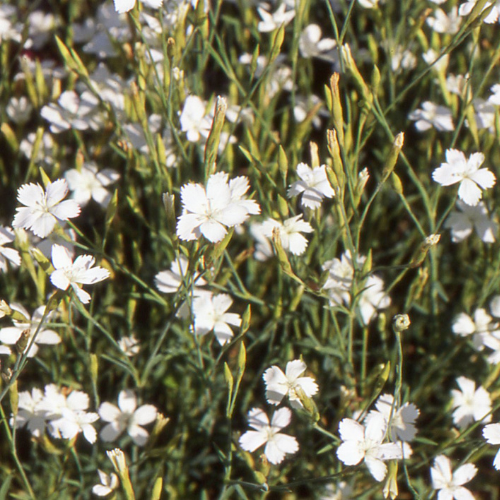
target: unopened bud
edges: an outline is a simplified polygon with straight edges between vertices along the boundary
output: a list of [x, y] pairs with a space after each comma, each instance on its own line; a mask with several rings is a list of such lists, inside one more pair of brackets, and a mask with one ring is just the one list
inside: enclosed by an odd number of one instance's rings
[[404, 331], [408, 329], [411, 323], [410, 319], [408, 315], [409, 314], [399, 314], [393, 317], [393, 327], [396, 332], [400, 332]]

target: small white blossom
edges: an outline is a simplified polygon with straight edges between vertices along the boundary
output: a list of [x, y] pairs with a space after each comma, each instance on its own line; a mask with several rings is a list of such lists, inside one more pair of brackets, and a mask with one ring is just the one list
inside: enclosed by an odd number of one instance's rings
[[33, 388], [31, 392], [27, 391], [19, 392], [19, 399], [18, 406], [19, 410], [16, 416], [11, 418], [10, 425], [14, 427], [19, 428], [26, 426], [33, 436], [40, 437], [44, 434], [48, 417], [46, 409], [39, 404], [43, 401], [44, 395], [40, 389]]
[[287, 25], [295, 16], [295, 10], [286, 11], [286, 4], [282, 3], [278, 9], [272, 14], [263, 8], [262, 6], [257, 9], [260, 16], [262, 20], [258, 25], [258, 32], [270, 32], [275, 30], [279, 28], [283, 25]]
[[455, 75], [451, 73], [447, 75], [446, 82], [446, 86], [448, 91], [461, 97], [464, 97], [464, 92], [468, 83], [470, 78], [468, 73], [464, 75]]
[[497, 240], [495, 237], [498, 231], [498, 225], [490, 219], [484, 202], [479, 202], [477, 206], [470, 206], [458, 199], [457, 204], [458, 211], [451, 212], [445, 223], [445, 227], [451, 229], [452, 241], [455, 243], [460, 242], [468, 238], [472, 233], [474, 229], [483, 242], [488, 243], [493, 243]]
[[94, 495], [101, 496], [106, 496], [118, 488], [119, 484], [118, 476], [114, 472], [109, 475], [99, 469], [97, 470], [101, 484], [97, 484], [93, 486], [92, 491]]
[[[348, 306], [351, 302], [351, 290], [354, 277], [354, 268], [350, 252], [346, 251], [341, 257], [341, 259], [336, 258], [325, 262], [322, 267], [324, 271], [328, 271], [328, 277], [323, 287], [327, 292], [329, 297], [329, 301], [332, 306], [340, 305], [344, 303]], [[358, 295], [358, 307], [363, 322], [366, 326], [374, 318], [378, 310], [388, 308], [392, 299], [385, 293], [383, 280], [376, 275], [370, 274], [363, 283], [360, 283], [361, 291]], [[366, 259], [364, 256], [358, 256], [356, 265], [361, 268]]]
[[45, 396], [41, 403], [41, 407], [46, 409], [50, 420], [49, 427], [49, 431], [53, 437], [57, 438], [72, 439], [82, 432], [89, 443], [95, 443], [97, 434], [92, 424], [99, 419], [99, 415], [95, 413], [86, 411], [89, 406], [89, 398], [86, 393], [79, 391], [73, 391], [67, 397], [55, 386], [51, 384], [45, 388]]
[[57, 134], [72, 128], [83, 131], [92, 128], [96, 129], [99, 128], [97, 124], [94, 120], [93, 113], [97, 108], [99, 101], [94, 95], [87, 91], [80, 96], [75, 91], [64, 91], [58, 99], [57, 104], [51, 103], [43, 107], [39, 114], [50, 123], [50, 132]]
[[[500, 423], [496, 423], [487, 425], [483, 429], [483, 436], [489, 444], [500, 445]], [[495, 469], [500, 470], [500, 448], [494, 459], [493, 466], [494, 464]]]
[[313, 169], [304, 163], [297, 164], [297, 174], [301, 180], [294, 183], [289, 187], [288, 194], [290, 198], [298, 195], [302, 193], [301, 202], [302, 206], [312, 209], [320, 208], [323, 197], [332, 198], [335, 194], [327, 177], [326, 170], [326, 165], [317, 166]]
[[442, 56], [432, 49], [430, 49], [421, 56], [427, 64], [432, 67], [433, 70], [439, 73], [440, 72], [444, 73], [445, 72], [449, 62], [449, 54], [442, 55]]
[[74, 262], [68, 250], [64, 247], [60, 245], [53, 245], [52, 250], [52, 263], [55, 269], [49, 277], [53, 285], [62, 290], [67, 290], [70, 285], [80, 301], [85, 304], [91, 300], [91, 296], [78, 285], [82, 284], [93, 284], [107, 279], [110, 275], [109, 271], [99, 266], [93, 267], [95, 260], [93, 256], [87, 255], [78, 256]]
[[320, 57], [325, 57], [323, 54], [330, 52], [336, 47], [336, 40], [328, 38], [322, 38], [322, 31], [320, 26], [316, 24], [310, 24], [303, 29], [299, 39], [299, 48], [301, 56], [305, 58]]
[[[118, 14], [126, 13], [133, 9], [136, 3], [136, 0], [113, 0], [115, 9]], [[158, 8], [162, 6], [163, 0], [141, 0], [146, 6], [154, 8]]]
[[435, 17], [428, 17], [426, 21], [431, 28], [438, 33], [454, 34], [458, 32], [461, 24], [461, 19], [458, 14], [458, 9], [455, 5], [450, 11], [447, 15], [443, 10], [439, 8], [434, 11]]
[[201, 336], [205, 335], [213, 330], [218, 341], [222, 346], [233, 337], [233, 332], [229, 325], [237, 327], [241, 326], [241, 318], [239, 314], [225, 312], [229, 309], [233, 302], [230, 296], [226, 294], [220, 294], [215, 296], [207, 295], [199, 296], [194, 299], [192, 309], [193, 309], [194, 323], [193, 331], [195, 335]]
[[206, 113], [206, 103], [197, 96], [192, 95], [187, 97], [184, 103], [183, 109], [180, 117], [181, 131], [186, 133], [186, 137], [189, 142], [198, 142], [200, 138], [207, 139], [212, 126], [212, 119]]
[[387, 427], [390, 419], [390, 437], [392, 441], [412, 441], [416, 433], [415, 422], [420, 413], [417, 407], [412, 403], [406, 403], [399, 408], [394, 406], [394, 397], [390, 394], [384, 394], [377, 399], [376, 410], [371, 410], [366, 419], [366, 423], [375, 415], [381, 415], [385, 420]]
[[244, 196], [249, 188], [248, 178], [243, 176], [228, 180], [228, 173], [220, 172], [209, 176], [206, 188], [200, 184], [186, 183], [181, 189], [181, 199], [183, 206], [183, 212], [177, 222], [177, 234], [180, 239], [190, 241], [205, 236], [210, 242], [215, 243], [223, 239], [227, 232], [227, 227], [233, 227], [246, 221], [250, 214], [260, 214], [260, 206], [253, 200], [247, 200]]
[[18, 251], [12, 248], [7, 248], [3, 245], [7, 245], [13, 243], [15, 239], [15, 235], [13, 231], [9, 228], [0, 225], [0, 271], [7, 272], [7, 261], [14, 267], [18, 267], [21, 263], [21, 259], [20, 255]]
[[65, 174], [65, 178], [68, 183], [69, 188], [72, 192], [72, 198], [82, 207], [86, 205], [92, 198], [103, 207], [107, 206], [111, 198], [111, 193], [105, 188], [118, 180], [120, 176], [117, 172], [111, 169], [105, 169], [99, 172], [96, 165], [91, 163], [84, 163], [81, 170], [74, 169], [68, 170]]
[[[499, 18], [500, 14], [500, 2], [495, 0], [494, 2], [486, 2], [482, 10], [489, 8], [492, 4], [494, 5], [489, 13], [484, 20], [484, 23], [488, 24], [492, 24], [496, 22]], [[476, 5], [477, 0], [473, 0], [462, 3], [459, 8], [459, 16], [468, 16]]]
[[6, 107], [6, 111], [9, 118], [17, 124], [25, 124], [29, 119], [33, 109], [33, 107], [29, 101], [25, 96], [21, 96], [20, 98], [12, 97], [9, 101]]
[[474, 497], [470, 491], [462, 486], [473, 479], [477, 472], [477, 468], [472, 464], [465, 464], [460, 467], [452, 474], [451, 464], [449, 459], [445, 455], [440, 455], [435, 458], [434, 465], [431, 469], [432, 484], [434, 489], [438, 491], [438, 500], [473, 500]]
[[433, 180], [437, 182], [443, 186], [447, 186], [459, 183], [458, 196], [468, 205], [476, 206], [479, 202], [482, 196], [482, 189], [487, 189], [493, 187], [496, 181], [496, 177], [492, 172], [485, 168], [479, 168], [485, 159], [483, 153], [472, 153], [467, 161], [464, 153], [458, 150], [452, 149], [446, 150], [446, 163], [442, 163], [439, 168], [435, 169], [432, 175]]
[[461, 390], [452, 389], [452, 407], [456, 409], [453, 413], [453, 422], [462, 429], [466, 428], [474, 421], [487, 423], [491, 421], [491, 415], [487, 415], [491, 412], [491, 400], [488, 391], [482, 387], [477, 388], [474, 381], [462, 376], [457, 378], [456, 381]]
[[452, 327], [452, 331], [459, 336], [466, 337], [472, 335], [472, 341], [476, 349], [481, 350], [485, 339], [491, 336], [491, 333], [499, 330], [500, 326], [498, 323], [494, 323], [492, 318], [485, 309], [479, 308], [474, 313], [473, 320], [467, 313], [461, 313], [455, 317]]
[[346, 465], [356, 465], [364, 460], [372, 476], [379, 482], [385, 478], [387, 471], [387, 467], [383, 461], [403, 458], [402, 449], [398, 444], [392, 443], [383, 443], [387, 427], [385, 419], [382, 415], [376, 414], [367, 422], [366, 427], [355, 420], [348, 418], [344, 418], [339, 425], [339, 432], [343, 443], [337, 448], [337, 458]]
[[282, 223], [271, 218], [270, 218], [263, 222], [262, 227], [262, 234], [271, 240], [274, 230], [278, 230], [279, 237], [283, 248], [295, 255], [300, 255], [304, 253], [308, 244], [307, 239], [300, 233], [310, 233], [314, 231], [312, 227], [309, 223], [302, 220], [302, 214], [297, 216], [289, 218]]
[[488, 102], [495, 105], [500, 105], [500, 84], [496, 84], [491, 87], [491, 89], [492, 95], [488, 98]]
[[[4, 327], [0, 329], [0, 341], [9, 345], [15, 345], [19, 340], [23, 332], [28, 332], [28, 338], [26, 348], [27, 350], [38, 328], [39, 329], [35, 339], [35, 343], [33, 343], [27, 354], [30, 358], [35, 356], [38, 350], [38, 344], [53, 345], [58, 344], [62, 341], [60, 337], [54, 330], [46, 328], [43, 325], [39, 327], [45, 311], [45, 306], [41, 306], [36, 309], [31, 317], [26, 309], [21, 304], [14, 303], [10, 304], [11, 309], [19, 313], [24, 316], [25, 320], [13, 320], [14, 326], [10, 327]], [[53, 310], [45, 318], [44, 322], [48, 322], [53, 315]]]
[[290, 423], [291, 419], [291, 411], [287, 408], [281, 408], [275, 412], [270, 424], [267, 416], [261, 409], [253, 408], [248, 412], [249, 425], [253, 430], [249, 430], [240, 437], [239, 441], [240, 445], [243, 450], [252, 452], [265, 444], [264, 453], [271, 464], [278, 464], [282, 462], [286, 454], [292, 454], [298, 451], [299, 446], [295, 437], [280, 433], [280, 431]]
[[422, 102], [422, 109], [418, 109], [410, 113], [409, 119], [416, 121], [415, 126], [418, 131], [422, 132], [430, 129], [433, 127], [439, 131], [454, 131], [454, 126], [451, 112], [448, 108], [436, 104], [430, 101]]
[[300, 360], [295, 360], [287, 363], [285, 373], [277, 366], [273, 366], [269, 368], [264, 372], [263, 376], [266, 386], [266, 398], [270, 404], [278, 405], [287, 394], [293, 407], [303, 407], [300, 397], [296, 392], [299, 387], [307, 397], [311, 397], [318, 392], [318, 386], [312, 377], [301, 377], [306, 369], [306, 364]]
[[142, 426], [149, 424], [155, 420], [157, 415], [157, 409], [152, 405], [143, 405], [137, 408], [137, 400], [135, 394], [130, 390], [124, 390], [119, 393], [118, 400], [118, 407], [110, 403], [106, 402], [101, 404], [98, 411], [101, 419], [109, 423], [100, 431], [100, 438], [106, 442], [114, 442], [125, 430], [137, 446], [144, 446], [147, 441], [149, 434]]
[[[159, 272], [155, 277], [155, 285], [161, 292], [170, 294], [177, 293], [185, 288], [191, 299], [197, 297], [205, 296], [209, 297], [213, 296], [211, 292], [201, 287], [207, 286], [207, 282], [196, 272], [188, 283], [187, 278], [187, 274], [189, 265], [188, 261], [183, 255], [179, 255], [177, 259], [173, 261], [169, 270]], [[190, 312], [188, 305], [187, 300], [182, 303], [176, 315], [182, 318], [188, 317]]]
[[140, 341], [133, 336], [129, 336], [123, 337], [118, 340], [118, 345], [121, 351], [128, 357], [134, 356], [139, 353], [140, 349]]
[[52, 232], [57, 221], [57, 219], [61, 221], [76, 217], [80, 214], [80, 206], [73, 200], [68, 200], [62, 201], [66, 196], [68, 192], [68, 186], [65, 179], [60, 179], [48, 183], [45, 192], [40, 185], [31, 183], [23, 185], [18, 189], [18, 201], [26, 207], [17, 208], [12, 226], [15, 228], [22, 228], [30, 230], [37, 236], [43, 238]]

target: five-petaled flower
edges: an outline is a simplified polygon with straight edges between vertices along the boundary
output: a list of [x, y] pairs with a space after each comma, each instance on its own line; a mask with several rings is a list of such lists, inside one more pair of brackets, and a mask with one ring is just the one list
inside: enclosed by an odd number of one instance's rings
[[297, 175], [301, 178], [290, 186], [288, 192], [288, 197], [294, 197], [302, 192], [301, 205], [311, 209], [319, 208], [324, 197], [332, 198], [335, 194], [327, 177], [326, 170], [326, 165], [319, 166], [312, 169], [306, 163], [299, 163], [297, 166]]
[[260, 206], [253, 200], [247, 200], [244, 196], [249, 188], [248, 178], [243, 176], [228, 180], [228, 173], [220, 172], [210, 176], [206, 188], [200, 184], [189, 183], [181, 187], [181, 199], [183, 206], [183, 212], [177, 222], [177, 234], [181, 240], [198, 240], [202, 235], [213, 244], [223, 239], [227, 232], [227, 228], [242, 224], [250, 214], [260, 214]]
[[484, 155], [478, 152], [470, 155], [467, 160], [464, 153], [455, 149], [448, 149], [446, 152], [446, 163], [442, 163], [439, 168], [435, 169], [432, 175], [433, 180], [444, 186], [448, 186], [456, 183], [460, 183], [458, 194], [459, 198], [469, 205], [476, 206], [479, 202], [482, 196], [482, 189], [487, 189], [493, 187], [496, 181], [496, 177], [492, 172], [485, 168], [479, 168], [484, 160]]
[[70, 285], [78, 298], [82, 303], [86, 304], [91, 300], [91, 296], [78, 285], [80, 284], [93, 284], [99, 282], [108, 278], [110, 274], [109, 271], [99, 266], [92, 267], [95, 261], [94, 257], [90, 255], [84, 255], [80, 256], [73, 262], [70, 252], [66, 248], [61, 245], [53, 245], [52, 250], [52, 263], [55, 269], [49, 277], [53, 285], [62, 290], [67, 290]]
[[30, 230], [37, 236], [44, 238], [53, 231], [55, 225], [58, 219], [62, 221], [76, 217], [80, 214], [80, 207], [76, 201], [72, 200], [68, 200], [62, 201], [68, 193], [68, 185], [65, 179], [60, 179], [48, 183], [45, 190], [38, 184], [33, 183], [22, 185], [18, 190], [18, 201], [26, 206], [18, 208], [12, 224], [14, 228], [22, 228]]
[[130, 390], [122, 390], [118, 397], [118, 407], [113, 404], [106, 402], [101, 404], [98, 411], [101, 419], [109, 423], [100, 431], [100, 437], [103, 441], [110, 442], [115, 441], [125, 430], [137, 446], [143, 446], [147, 441], [149, 434], [142, 426], [151, 423], [156, 419], [157, 413], [157, 409], [152, 405], [143, 405], [137, 408], [137, 400], [135, 394]]
[[487, 390], [480, 386], [476, 390], [476, 385], [474, 381], [462, 376], [456, 380], [461, 390], [452, 389], [452, 407], [456, 409], [453, 413], [453, 420], [456, 425], [462, 429], [466, 428], [474, 421], [480, 421], [487, 423], [491, 421], [491, 399]]
[[270, 424], [267, 416], [261, 409], [255, 408], [251, 409], [248, 414], [249, 422], [249, 426], [256, 430], [249, 430], [241, 436], [239, 441], [240, 445], [243, 450], [252, 452], [265, 444], [264, 454], [269, 462], [273, 464], [278, 464], [282, 462], [286, 454], [291, 454], [298, 451], [299, 446], [295, 437], [280, 433], [280, 431], [290, 423], [291, 419], [291, 412], [287, 407], [277, 410], [274, 414]]
[[229, 295], [225, 294], [221, 294], [214, 296], [210, 294], [204, 294], [194, 299], [192, 308], [194, 319], [194, 326], [193, 330], [195, 335], [203, 336], [213, 330], [218, 341], [222, 346], [233, 337], [233, 332], [229, 325], [237, 327], [241, 326], [241, 318], [239, 314], [226, 312], [232, 304], [233, 301]]
[[307, 397], [311, 397], [318, 392], [318, 386], [312, 377], [300, 377], [306, 369], [306, 364], [300, 360], [295, 360], [287, 363], [285, 373], [277, 366], [272, 366], [265, 371], [263, 376], [266, 386], [266, 397], [269, 403], [277, 405], [281, 402], [284, 396], [289, 395], [290, 403], [293, 407], [302, 407], [300, 396], [297, 392], [298, 389], [303, 391]]
[[387, 472], [387, 465], [382, 461], [402, 458], [402, 449], [398, 444], [392, 443], [383, 443], [387, 428], [385, 418], [379, 414], [374, 414], [366, 424], [366, 427], [355, 420], [348, 418], [344, 418], [339, 425], [339, 432], [343, 443], [337, 448], [337, 457], [346, 465], [358, 465], [363, 459], [372, 475], [379, 482], [383, 480]]
[[438, 490], [438, 500], [473, 500], [474, 497], [470, 491], [462, 486], [473, 479], [477, 472], [477, 468], [472, 464], [465, 464], [460, 467], [452, 474], [451, 464], [449, 459], [445, 455], [440, 455], [435, 458], [434, 465], [431, 469], [432, 484], [434, 489]]

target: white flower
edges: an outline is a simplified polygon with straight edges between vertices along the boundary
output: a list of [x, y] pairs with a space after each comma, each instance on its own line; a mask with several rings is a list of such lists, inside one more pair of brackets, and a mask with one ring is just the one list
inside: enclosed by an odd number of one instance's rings
[[99, 266], [92, 268], [95, 261], [94, 257], [87, 255], [78, 256], [74, 263], [69, 252], [66, 248], [60, 245], [53, 245], [52, 250], [52, 262], [55, 269], [49, 277], [54, 286], [62, 290], [67, 290], [70, 285], [80, 301], [85, 304], [91, 300], [91, 296], [87, 292], [80, 288], [79, 284], [94, 284], [108, 278], [110, 274], [109, 271]]
[[[183, 285], [187, 277], [188, 268], [189, 264], [187, 258], [182, 255], [179, 255], [178, 259], [173, 261], [169, 270], [159, 272], [155, 277], [155, 285], [162, 293], [177, 293], [178, 291]], [[192, 279], [192, 292], [194, 297], [207, 293], [207, 291], [199, 288], [207, 285], [207, 283], [202, 277], [195, 273]]]
[[[334, 259], [327, 261], [323, 264], [323, 270], [328, 271], [328, 277], [323, 287], [328, 293], [330, 304], [334, 306], [344, 303], [348, 306], [351, 302], [351, 291], [354, 274], [353, 264], [350, 252], [346, 251], [341, 257], [341, 259]], [[359, 284], [361, 291], [358, 295], [358, 306], [362, 321], [366, 326], [375, 317], [377, 310], [389, 307], [391, 302], [390, 298], [383, 289], [384, 285], [383, 280], [377, 276], [370, 274], [364, 282]], [[363, 256], [357, 256], [357, 265], [360, 269], [367, 258]]]
[[181, 189], [181, 199], [183, 206], [183, 214], [179, 217], [177, 225], [177, 234], [181, 240], [190, 240], [199, 239], [203, 234], [210, 242], [215, 243], [223, 239], [227, 232], [226, 227], [232, 227], [244, 223], [249, 215], [260, 213], [260, 207], [255, 201], [244, 198], [249, 186], [247, 177], [238, 177], [228, 182], [228, 173], [220, 172], [210, 176], [206, 188], [200, 184], [186, 183]]
[[180, 118], [181, 130], [182, 132], [186, 132], [186, 137], [189, 142], [198, 142], [202, 136], [202, 138], [207, 139], [212, 126], [212, 119], [205, 113], [206, 106], [205, 102], [201, 100], [198, 96], [191, 95], [186, 98]]
[[379, 482], [383, 480], [387, 472], [387, 467], [382, 461], [402, 458], [402, 449], [398, 444], [392, 443], [381, 443], [384, 439], [386, 431], [386, 423], [385, 419], [382, 415], [376, 414], [367, 422], [366, 427], [355, 420], [348, 418], [344, 418], [339, 425], [339, 432], [343, 442], [337, 450], [337, 457], [346, 465], [356, 465], [364, 460], [372, 476]]
[[470, 491], [463, 487], [463, 485], [473, 479], [477, 472], [477, 468], [472, 464], [465, 464], [460, 467], [452, 474], [451, 464], [449, 459], [445, 455], [440, 455], [435, 458], [434, 465], [431, 469], [432, 484], [434, 489], [438, 490], [438, 500], [473, 500], [474, 497]]
[[[136, 0], [113, 0], [115, 9], [118, 14], [121, 14], [132, 10], [136, 3]], [[148, 7], [157, 8], [161, 7], [163, 0], [141, 0], [144, 4], [148, 6]]]
[[458, 15], [458, 9], [455, 5], [450, 11], [447, 15], [443, 10], [439, 8], [434, 11], [435, 17], [428, 17], [426, 21], [429, 26], [435, 31], [439, 33], [453, 34], [457, 33], [460, 27], [461, 21], [460, 17]]
[[488, 98], [488, 102], [495, 105], [500, 105], [500, 84], [496, 84], [491, 87], [492, 95]]
[[18, 406], [19, 410], [17, 416], [11, 418], [10, 425], [20, 428], [26, 425], [33, 436], [40, 437], [44, 434], [47, 418], [47, 413], [46, 409], [40, 406], [44, 396], [41, 390], [33, 387], [31, 394], [27, 391], [20, 392]]
[[418, 109], [410, 113], [409, 119], [416, 121], [415, 126], [418, 131], [426, 131], [433, 127], [440, 131], [454, 131], [454, 125], [452, 119], [452, 113], [448, 108], [441, 106], [429, 101], [422, 102], [422, 109]]
[[446, 86], [449, 92], [453, 93], [461, 97], [464, 97], [464, 92], [468, 83], [470, 78], [468, 73], [464, 75], [455, 75], [451, 73], [447, 75], [446, 82]]
[[444, 186], [448, 186], [456, 183], [460, 183], [458, 191], [458, 195], [466, 204], [476, 206], [483, 195], [481, 189], [487, 189], [493, 187], [496, 181], [495, 175], [486, 168], [478, 169], [485, 159], [483, 153], [472, 153], [467, 161], [464, 153], [458, 150], [452, 149], [446, 150], [446, 163], [442, 163], [439, 168], [435, 169], [432, 175], [433, 180]]
[[[20, 304], [12, 303], [10, 306], [12, 310], [16, 311], [26, 318], [23, 320], [13, 320], [14, 326], [10, 327], [5, 327], [0, 329], [0, 341], [6, 344], [11, 345], [16, 344], [24, 332], [28, 332], [28, 339], [26, 347], [27, 350], [37, 329], [38, 329], [45, 311], [45, 306], [41, 306], [36, 309], [31, 318], [27, 310]], [[41, 326], [33, 343], [28, 353], [28, 357], [34, 357], [38, 350], [37, 344], [45, 344], [50, 345], [59, 344], [61, 340], [60, 336], [54, 331]], [[45, 318], [45, 322], [49, 321], [53, 313], [51, 311]]]
[[460, 211], [452, 211], [445, 223], [445, 227], [451, 229], [452, 242], [456, 243], [464, 240], [470, 236], [474, 229], [483, 242], [488, 243], [492, 243], [496, 240], [495, 236], [498, 230], [497, 224], [489, 218], [488, 212], [484, 203], [480, 201], [477, 206], [470, 206], [458, 199], [457, 207]]
[[213, 330], [218, 341], [222, 346], [233, 337], [233, 332], [229, 325], [239, 327], [241, 324], [241, 318], [239, 314], [226, 312], [232, 304], [232, 300], [230, 296], [226, 294], [220, 294], [215, 296], [205, 295], [195, 298], [192, 305], [194, 320], [194, 326], [193, 331], [195, 335], [203, 336]]
[[[498, 19], [500, 14], [500, 2], [497, 1], [493, 2], [486, 2], [482, 10], [483, 11], [492, 5], [493, 3], [494, 5], [490, 12], [483, 21], [487, 24], [491, 24], [495, 23]], [[472, 1], [468, 1], [461, 4], [459, 10], [459, 16], [465, 16], [469, 15], [475, 6], [478, 0], [474, 0]]]
[[262, 20], [258, 25], [258, 32], [270, 32], [275, 30], [279, 28], [283, 25], [287, 25], [295, 16], [295, 10], [286, 11], [286, 4], [282, 3], [278, 9], [272, 14], [264, 9], [263, 7], [258, 7], [258, 12]]
[[88, 163], [84, 163], [80, 171], [76, 169], [71, 169], [65, 173], [65, 178], [68, 182], [69, 188], [72, 192], [73, 199], [82, 207], [86, 205], [92, 198], [103, 207], [107, 206], [111, 198], [111, 194], [105, 187], [116, 181], [121, 177], [117, 172], [111, 169], [106, 169], [98, 172], [96, 164]]
[[292, 454], [298, 451], [299, 447], [295, 437], [280, 433], [280, 431], [290, 423], [291, 419], [291, 411], [287, 408], [281, 408], [274, 413], [272, 420], [270, 425], [267, 415], [261, 409], [253, 408], [248, 412], [249, 426], [255, 430], [248, 431], [241, 436], [239, 440], [240, 445], [243, 450], [252, 452], [265, 444], [264, 453], [270, 463], [274, 464], [278, 464], [282, 462], [286, 454]]
[[289, 187], [288, 193], [288, 197], [294, 197], [302, 192], [301, 204], [308, 208], [315, 209], [319, 208], [324, 197], [332, 198], [335, 194], [327, 177], [326, 170], [326, 165], [319, 166], [312, 169], [305, 163], [299, 163], [297, 167], [297, 174], [301, 180], [294, 183]]
[[5, 248], [4, 245], [10, 244], [14, 242], [15, 238], [14, 232], [9, 228], [0, 225], [0, 270], [3, 272], [7, 272], [7, 262], [10, 262], [11, 266], [18, 267], [21, 263], [21, 258], [18, 251], [14, 249], [10, 248]]
[[274, 256], [273, 249], [271, 243], [269, 239], [265, 234], [265, 228], [263, 223], [252, 223], [250, 226], [250, 233], [255, 240], [256, 240], [254, 256], [256, 260], [261, 261], [265, 261]]
[[453, 422], [462, 429], [468, 427], [473, 421], [486, 423], [491, 421], [491, 415], [487, 415], [491, 412], [491, 400], [488, 391], [482, 387], [475, 388], [475, 382], [462, 376], [457, 378], [456, 381], [461, 390], [452, 389], [452, 407], [456, 409], [453, 413]]
[[80, 214], [80, 206], [73, 200], [68, 200], [62, 201], [68, 193], [68, 186], [66, 180], [59, 179], [48, 183], [45, 192], [40, 185], [31, 183], [22, 185], [18, 190], [17, 200], [26, 207], [17, 208], [12, 226], [15, 228], [22, 228], [31, 230], [37, 236], [43, 238], [52, 232], [58, 219], [62, 221], [76, 217]]
[[92, 491], [95, 495], [100, 496], [107, 496], [113, 491], [117, 489], [119, 485], [119, 481], [118, 477], [114, 472], [109, 475], [98, 469], [97, 470], [101, 484], [97, 484], [93, 486]]
[[302, 220], [302, 214], [288, 219], [282, 223], [271, 218], [270, 218], [263, 222], [262, 227], [262, 234], [271, 239], [275, 230], [278, 230], [279, 237], [283, 248], [295, 255], [300, 255], [304, 253], [307, 247], [308, 243], [307, 239], [300, 233], [310, 233], [314, 231], [312, 227], [309, 223]]
[[[500, 423], [491, 424], [487, 425], [483, 428], [483, 436], [489, 444], [498, 445], [500, 444]], [[500, 471], [500, 448], [495, 457], [493, 464], [496, 469]]]
[[[343, 303], [349, 304], [350, 300], [350, 292], [354, 275], [354, 271], [350, 251], [346, 251], [341, 257], [340, 259], [336, 258], [325, 262], [322, 267], [323, 271], [328, 271], [328, 276], [322, 290], [327, 290], [331, 306], [332, 305], [340, 305]], [[358, 259], [358, 264], [362, 265], [365, 259], [366, 258]]]
[[[472, 102], [474, 109], [474, 119], [476, 123], [478, 130], [484, 129], [488, 129], [490, 133], [495, 134], [495, 129], [496, 109], [493, 103], [489, 102], [479, 98], [475, 98]], [[466, 118], [465, 123], [469, 128], [469, 122]]]
[[353, 488], [345, 481], [341, 481], [335, 485], [331, 484], [327, 486], [324, 493], [320, 498], [320, 500], [350, 500], [354, 498], [353, 494], [354, 494]]
[[379, 2], [382, 3], [384, 3], [380, 0], [358, 0], [358, 2], [363, 8], [367, 9], [371, 9], [378, 8], [379, 4], [378, 6]]
[[263, 376], [266, 386], [266, 398], [270, 404], [278, 405], [287, 394], [293, 407], [303, 407], [302, 403], [297, 392], [298, 387], [304, 392], [307, 397], [311, 397], [318, 392], [318, 386], [312, 377], [300, 377], [306, 369], [306, 364], [300, 360], [295, 360], [287, 363], [285, 373], [278, 367], [274, 366], [270, 367], [264, 372]]
[[89, 443], [94, 443], [97, 435], [92, 423], [99, 419], [99, 415], [92, 412], [86, 412], [89, 406], [89, 398], [86, 393], [79, 391], [73, 391], [67, 397], [52, 384], [45, 387], [45, 395], [43, 400], [40, 405], [47, 411], [50, 420], [49, 429], [52, 436], [56, 438], [72, 439], [82, 432]]
[[[213, 296], [211, 292], [200, 287], [206, 286], [207, 282], [196, 272], [188, 283], [187, 276], [188, 268], [189, 264], [187, 259], [183, 255], [179, 255], [177, 259], [173, 261], [169, 270], [159, 272], [155, 277], [155, 285], [162, 293], [176, 293], [185, 288], [190, 298], [205, 296], [209, 297]], [[176, 315], [182, 318], [188, 317], [190, 312], [188, 305], [187, 300], [182, 303]]]
[[91, 127], [95, 129], [99, 128], [97, 123], [93, 119], [93, 111], [96, 110], [99, 100], [94, 95], [87, 91], [80, 96], [74, 91], [65, 91], [60, 96], [56, 104], [51, 103], [43, 107], [40, 112], [41, 116], [51, 123], [50, 127], [50, 131], [55, 134], [60, 133], [66, 130], [73, 128], [77, 130], [86, 130]]
[[368, 325], [372, 319], [376, 316], [377, 310], [384, 309], [390, 306], [391, 300], [384, 290], [384, 281], [379, 277], [371, 274], [366, 280], [363, 286], [363, 290], [359, 296], [359, 300], [358, 305], [362, 320], [365, 325]]
[[475, 348], [479, 350], [483, 349], [483, 343], [486, 338], [491, 337], [491, 333], [499, 330], [500, 326], [498, 323], [492, 323], [492, 318], [483, 308], [479, 308], [474, 313], [474, 319], [465, 313], [461, 313], [455, 317], [452, 327], [453, 332], [458, 335], [464, 337], [472, 335], [473, 336], [472, 340]]
[[307, 25], [302, 32], [299, 39], [299, 50], [303, 58], [321, 57], [323, 53], [326, 53], [333, 50], [336, 46], [336, 40], [328, 38], [322, 39], [322, 31], [319, 25], [315, 24]]
[[6, 109], [7, 114], [11, 120], [18, 124], [25, 124], [29, 120], [33, 107], [29, 101], [25, 96], [21, 96], [19, 99], [12, 97], [7, 104]]
[[133, 336], [127, 336], [122, 338], [118, 340], [118, 345], [120, 349], [126, 356], [131, 357], [139, 353], [140, 349], [140, 341]]
[[432, 66], [433, 70], [439, 73], [441, 72], [443, 73], [445, 72], [449, 62], [449, 54], [442, 55], [438, 54], [435, 50], [430, 49], [421, 56], [429, 66]]
[[75, 411], [67, 408], [63, 408], [61, 414], [61, 418], [51, 421], [51, 425], [60, 435], [63, 439], [72, 439], [82, 432], [86, 440], [91, 444], [95, 442], [97, 434], [92, 424], [100, 418], [95, 412]]
[[385, 420], [387, 427], [390, 420], [390, 437], [392, 441], [402, 441], [406, 442], [414, 439], [416, 433], [415, 422], [420, 413], [417, 407], [411, 403], [406, 403], [398, 409], [396, 405], [393, 409], [394, 399], [391, 394], [384, 394], [378, 398], [377, 403], [375, 404], [377, 411], [373, 410], [367, 415], [366, 423], [375, 415], [381, 415]]
[[137, 446], [144, 446], [150, 434], [141, 426], [149, 424], [155, 420], [157, 415], [157, 409], [152, 405], [143, 405], [137, 408], [137, 400], [135, 394], [130, 390], [122, 390], [118, 397], [118, 407], [110, 403], [106, 402], [101, 404], [98, 411], [101, 419], [109, 423], [100, 431], [100, 438], [106, 442], [114, 442], [122, 433], [126, 431]]

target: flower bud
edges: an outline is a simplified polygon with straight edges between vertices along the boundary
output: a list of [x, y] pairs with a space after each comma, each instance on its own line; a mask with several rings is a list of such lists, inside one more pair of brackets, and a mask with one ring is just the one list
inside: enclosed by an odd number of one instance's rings
[[393, 317], [393, 327], [396, 332], [400, 332], [404, 331], [408, 329], [411, 323], [410, 319], [408, 315], [409, 314], [399, 314]]

